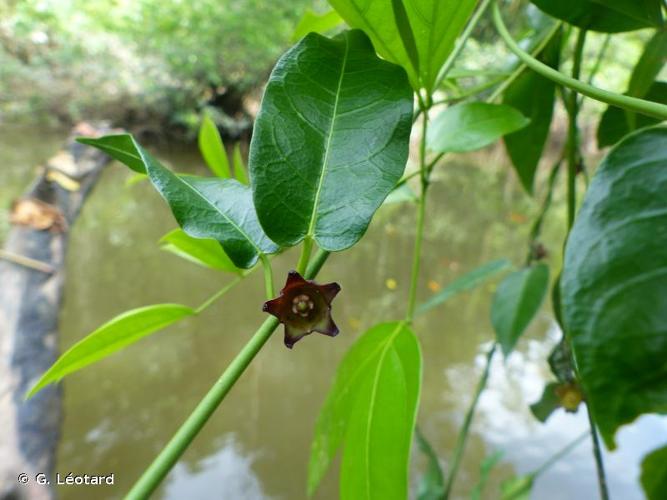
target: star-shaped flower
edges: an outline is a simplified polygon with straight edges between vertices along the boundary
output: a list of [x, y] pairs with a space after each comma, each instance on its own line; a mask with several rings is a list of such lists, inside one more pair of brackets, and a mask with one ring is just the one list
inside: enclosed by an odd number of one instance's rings
[[305, 280], [297, 271], [290, 271], [285, 284], [278, 297], [264, 303], [263, 310], [277, 317], [285, 326], [284, 344], [291, 349], [295, 343], [303, 337], [313, 332], [318, 332], [333, 337], [337, 335], [339, 331], [331, 316], [331, 302], [341, 289], [337, 282], [320, 285], [313, 281]]

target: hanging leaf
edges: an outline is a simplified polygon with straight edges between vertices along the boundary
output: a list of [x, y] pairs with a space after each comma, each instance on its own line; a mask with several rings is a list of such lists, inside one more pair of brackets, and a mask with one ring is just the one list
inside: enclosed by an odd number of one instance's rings
[[416, 314], [422, 314], [433, 308], [442, 304], [454, 296], [460, 293], [474, 289], [495, 275], [508, 269], [512, 264], [506, 259], [500, 259], [486, 263], [456, 279], [456, 280], [444, 288], [426, 302], [420, 305], [416, 310]]
[[[574, 0], [530, 0], [541, 10], [550, 15], [581, 28], [600, 32], [613, 33], [629, 31], [650, 27], [658, 27], [662, 23], [658, 5], [658, 17], [653, 16], [649, 19], [638, 19], [636, 15], [631, 17], [625, 14], [618, 1]], [[660, 0], [640, 0], [643, 4], [655, 4]], [[612, 8], [610, 4], [615, 4], [616, 8]]]
[[[503, 103], [516, 108], [530, 119], [530, 126], [505, 136], [504, 141], [508, 154], [524, 188], [531, 195], [533, 191], [535, 174], [548, 136], [553, 114], [556, 87], [553, 81], [549, 80], [530, 70], [524, 70], [521, 74], [505, 91], [503, 97]], [[554, 69], [558, 67], [560, 55], [561, 37], [556, 35], [537, 58]]]
[[521, 129], [529, 124], [530, 120], [510, 106], [477, 102], [470, 102], [456, 105], [448, 108], [435, 118], [428, 132], [427, 143], [430, 150], [437, 152], [465, 152], [477, 150], [490, 145], [504, 135]]
[[503, 280], [496, 291], [491, 308], [491, 319], [498, 341], [502, 348], [504, 355], [508, 356], [514, 348], [518, 340], [538, 311], [548, 290], [549, 276], [548, 267], [544, 264], [538, 264], [512, 273]]
[[660, 26], [662, 23], [661, 0], [591, 0], [598, 4], [641, 22], [646, 23], [651, 26]]
[[206, 164], [215, 175], [224, 179], [231, 177], [228, 158], [225, 148], [216, 125], [208, 115], [204, 115], [198, 137], [198, 145]]
[[343, 24], [343, 20], [337, 12], [333, 10], [320, 14], [315, 12], [311, 9], [307, 9], [301, 18], [292, 35], [292, 42], [295, 42], [311, 32], [324, 34], [335, 29]]
[[246, 171], [246, 166], [241, 153], [240, 147], [240, 143], [238, 142], [234, 145], [233, 156], [234, 173], [237, 180], [243, 184], [248, 185], [249, 183], [248, 177]]
[[210, 268], [235, 273], [241, 272], [233, 263], [225, 253], [220, 244], [216, 240], [192, 238], [180, 229], [175, 229], [162, 237], [160, 241], [162, 249], [199, 265]]
[[357, 242], [366, 230], [373, 214], [401, 177], [407, 160], [412, 114], [412, 94], [402, 69], [377, 57], [369, 41], [360, 30], [346, 31], [332, 40], [313, 33], [307, 36], [280, 59], [273, 71], [265, 92], [251, 142], [249, 162], [255, 202], [260, 222], [271, 239], [284, 246], [295, 245], [307, 237], [313, 238], [322, 249], [333, 251], [345, 249]]
[[219, 241], [235, 266], [243, 269], [251, 267], [255, 264], [262, 253], [268, 254], [276, 252], [278, 248], [264, 233], [260, 226], [255, 213], [250, 188], [242, 185], [231, 179], [206, 178], [176, 175], [166, 168], [136, 143], [130, 135], [108, 136], [97, 139], [80, 139], [79, 142], [99, 148], [135, 170], [147, 173], [152, 183], [169, 204], [178, 223], [187, 234], [195, 238], [207, 238]]
[[560, 384], [556, 382], [549, 382], [544, 388], [543, 393], [539, 401], [530, 405], [530, 409], [534, 417], [540, 422], [544, 423], [554, 411], [561, 407], [560, 400], [556, 393], [556, 389]]
[[561, 285], [561, 297], [564, 323], [590, 410], [608, 447], [615, 448], [614, 435], [619, 427], [644, 413], [667, 412], [667, 329], [667, 202], [667, 126], [641, 130], [628, 137], [611, 150], [596, 171], [567, 243]]
[[152, 333], [162, 329], [186, 317], [195, 314], [191, 308], [175, 304], [158, 304], [128, 311], [116, 317], [103, 325], [66, 351], [43, 375], [28, 393], [26, 397], [31, 397], [44, 387], [61, 379], [65, 376], [81, 369], [106, 357]]
[[333, 386], [328, 395], [317, 421], [308, 470], [308, 494], [313, 494], [341, 445], [344, 449], [341, 463], [340, 496], [341, 500], [406, 499], [408, 492], [408, 464], [419, 396], [422, 372], [422, 362], [419, 344], [414, 334], [403, 321], [377, 325], [366, 332], [352, 347], [339, 366]]
[[427, 459], [427, 469], [419, 481], [417, 496], [417, 500], [442, 500], [445, 490], [444, 477], [440, 463], [436, 453], [421, 432], [417, 426], [415, 432], [416, 441], [420, 450]]
[[655, 450], [644, 457], [641, 468], [641, 483], [646, 495], [647, 500], [664, 500], [665, 492], [667, 492], [667, 446]]

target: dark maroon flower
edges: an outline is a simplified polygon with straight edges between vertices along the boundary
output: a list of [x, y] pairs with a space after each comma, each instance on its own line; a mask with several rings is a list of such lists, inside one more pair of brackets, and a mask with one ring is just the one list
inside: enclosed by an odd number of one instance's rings
[[320, 285], [313, 281], [305, 280], [297, 271], [290, 271], [285, 284], [278, 297], [264, 303], [263, 310], [277, 317], [285, 326], [284, 344], [291, 349], [295, 343], [303, 337], [313, 332], [318, 332], [333, 337], [337, 335], [339, 331], [331, 316], [331, 303], [341, 288], [336, 282]]

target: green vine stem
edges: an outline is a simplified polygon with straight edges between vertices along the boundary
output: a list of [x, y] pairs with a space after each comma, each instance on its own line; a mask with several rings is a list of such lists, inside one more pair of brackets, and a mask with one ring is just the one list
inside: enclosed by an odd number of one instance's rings
[[273, 280], [273, 273], [271, 263], [267, 255], [265, 254], [260, 254], [260, 257], [264, 272], [265, 291], [267, 300], [269, 300], [275, 297], [274, 285]]
[[[148, 498], [158, 486], [188, 447], [224, 399], [230, 390], [275, 330], [279, 324], [278, 319], [273, 316], [264, 321], [248, 342], [230, 364], [152, 463], [145, 471], [126, 496], [126, 500], [142, 500]], [[325, 251], [319, 250], [305, 272], [305, 277], [311, 279], [315, 277], [328, 257], [329, 253]]]
[[296, 271], [303, 275], [308, 265], [310, 258], [312, 250], [313, 244], [313, 239], [307, 235], [303, 241], [302, 250], [298, 262]]
[[601, 500], [609, 500], [609, 495], [604, 465], [599, 438], [595, 423], [587, 402], [586, 408], [591, 434], [593, 449], [593, 453], [595, 458], [597, 474]]
[[495, 3], [493, 9], [493, 19], [497, 30], [511, 51], [517, 55], [527, 66], [540, 75], [568, 88], [599, 101], [619, 107], [626, 110], [636, 112], [662, 120], [667, 120], [667, 105], [652, 102], [603, 90], [576, 79], [569, 77], [547, 65], [542, 63], [520, 48], [508, 31], [503, 21], [498, 4]]
[[485, 367], [482, 376], [479, 381], [472, 401], [466, 413], [463, 426], [457, 437], [456, 443], [446, 480], [444, 491], [442, 498], [445, 500], [449, 499], [457, 473], [461, 463], [473, 418], [481, 395], [486, 387], [488, 380], [493, 357], [495, 353], [497, 344], [495, 342], [487, 354]]

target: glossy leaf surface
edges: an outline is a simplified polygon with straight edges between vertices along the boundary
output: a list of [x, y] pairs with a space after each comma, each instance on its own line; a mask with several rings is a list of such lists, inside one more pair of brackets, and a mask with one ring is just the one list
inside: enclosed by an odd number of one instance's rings
[[[524, 70], [521, 74], [506, 90], [503, 96], [503, 103], [511, 106], [517, 109], [530, 119], [530, 126], [505, 136], [504, 141], [508, 154], [524, 188], [528, 193], [532, 194], [533, 190], [535, 174], [548, 136], [553, 114], [555, 98], [555, 83], [529, 70]], [[557, 68], [559, 60], [561, 39], [558, 35], [547, 46], [538, 59], [552, 67]]]
[[506, 357], [514, 348], [518, 340], [538, 311], [547, 292], [549, 281], [548, 267], [542, 263], [512, 273], [503, 280], [496, 291], [491, 308], [491, 319], [497, 338]]
[[258, 222], [253, 205], [250, 188], [230, 179], [204, 178], [193, 176], [180, 176], [167, 169], [136, 143], [130, 135], [110, 136], [97, 139], [85, 139], [80, 142], [97, 147], [130, 166], [137, 165], [137, 159], [155, 187], [169, 204], [178, 223], [187, 234], [195, 238], [215, 239], [221, 243], [225, 252], [236, 266], [245, 269], [253, 266], [257, 261], [260, 253], [273, 253], [279, 249], [264, 233]]
[[308, 35], [281, 58], [274, 69], [267, 86], [252, 138], [249, 162], [255, 202], [260, 222], [269, 236], [282, 246], [295, 245], [306, 237], [313, 237], [321, 248], [332, 251], [345, 249], [357, 242], [366, 230], [372, 216], [402, 175], [407, 159], [412, 116], [412, 92], [402, 69], [377, 57], [369, 40], [361, 31], [352, 30], [330, 39], [314, 34]]
[[567, 243], [561, 283], [561, 295], [564, 325], [572, 346], [582, 384], [593, 416], [608, 447], [614, 449], [614, 434], [619, 427], [644, 413], [667, 412], [667, 291], [667, 143], [667, 127], [658, 127], [637, 132], [619, 143], [600, 164], [592, 181]]
[[190, 307], [174, 304], [157, 304], [128, 311], [116, 317], [103, 325], [66, 351], [40, 379], [27, 394], [30, 397], [47, 385], [58, 381], [67, 375], [110, 355], [150, 334], [151, 334], [195, 313]]
[[345, 500], [392, 499], [405, 499], [408, 491], [408, 464], [421, 383], [422, 365], [420, 347], [414, 334], [402, 321], [377, 325], [366, 332], [350, 349], [339, 366], [333, 386], [327, 397], [317, 422], [309, 466], [308, 491], [312, 494], [327, 470], [339, 448], [343, 445], [341, 468], [340, 498]]
[[456, 280], [445, 287], [427, 301], [419, 306], [416, 311], [416, 314], [420, 314], [440, 305], [456, 295], [465, 291], [471, 290], [479, 286], [487, 280], [510, 267], [511, 263], [506, 259], [500, 259], [486, 263], [456, 279]]
[[204, 115], [198, 136], [198, 143], [200, 151], [207, 165], [214, 174], [221, 178], [231, 178], [228, 156], [216, 125], [208, 115]]
[[192, 262], [205, 267], [229, 272], [238, 273], [239, 270], [225, 253], [220, 244], [216, 240], [194, 238], [190, 236], [181, 229], [176, 229], [163, 236], [160, 241], [162, 249], [170, 252]]
[[429, 149], [438, 152], [465, 152], [477, 150], [490, 145], [504, 135], [517, 131], [528, 125], [530, 120], [512, 106], [475, 102], [457, 104], [447, 109], [436, 116], [428, 132], [427, 140]]
[[[621, 4], [626, 2], [612, 0], [611, 4], [615, 5], [616, 9], [612, 8], [609, 1], [583, 0], [531, 0], [535, 5], [548, 14], [579, 27], [595, 31], [611, 33], [630, 31], [650, 27], [656, 27], [661, 23], [656, 19], [639, 19], [638, 16], [630, 17], [621, 9]], [[660, 0], [639, 0], [643, 4], [655, 4]], [[638, 0], [629, 0], [634, 3]]]
[[646, 495], [647, 500], [664, 500], [665, 492], [667, 492], [667, 445], [650, 453], [644, 457], [641, 467], [641, 483]]

